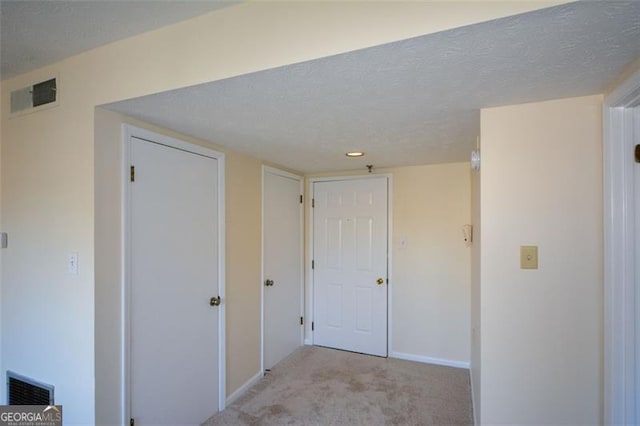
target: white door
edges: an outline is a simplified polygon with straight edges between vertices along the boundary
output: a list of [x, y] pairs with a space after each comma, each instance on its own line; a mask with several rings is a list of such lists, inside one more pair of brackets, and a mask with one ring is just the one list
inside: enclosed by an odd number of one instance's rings
[[136, 426], [166, 424], [175, 425], [200, 424], [218, 411], [218, 307], [210, 306], [210, 297], [219, 295], [218, 269], [218, 160], [201, 155], [132, 137], [130, 141], [130, 160], [135, 169], [134, 181], [129, 183], [130, 244], [129, 319], [129, 360], [130, 412]]
[[301, 178], [266, 167], [263, 174], [263, 233], [264, 237], [263, 254], [264, 263], [263, 270], [265, 281], [263, 285], [264, 315], [264, 369], [270, 369], [302, 344], [303, 335], [302, 314], [302, 229]]
[[314, 290], [314, 344], [381, 356], [387, 356], [387, 250], [388, 228], [388, 179], [382, 177], [349, 180], [314, 182], [313, 236]]

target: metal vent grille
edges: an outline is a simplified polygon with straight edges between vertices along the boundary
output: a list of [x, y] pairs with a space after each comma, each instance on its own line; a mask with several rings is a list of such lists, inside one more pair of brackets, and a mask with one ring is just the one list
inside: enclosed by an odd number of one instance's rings
[[35, 107], [46, 104], [51, 103], [56, 101], [57, 88], [56, 85], [56, 79], [52, 79], [33, 85], [32, 95], [33, 97], [33, 106]]
[[55, 78], [54, 78], [15, 90], [11, 92], [10, 106], [10, 110], [12, 114], [30, 110], [40, 106], [55, 103], [57, 100], [57, 83]]
[[19, 375], [8, 370], [7, 375], [7, 392], [9, 405], [54, 405], [54, 386], [38, 382], [29, 378]]

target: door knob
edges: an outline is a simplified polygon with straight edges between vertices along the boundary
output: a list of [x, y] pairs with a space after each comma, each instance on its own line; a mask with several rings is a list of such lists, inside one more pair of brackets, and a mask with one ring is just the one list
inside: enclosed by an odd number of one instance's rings
[[221, 303], [221, 299], [218, 295], [217, 297], [211, 297], [210, 300], [210, 305], [213, 306], [219, 306]]
[[265, 286], [272, 286], [274, 285], [274, 281], [270, 279], [267, 279], [265, 282]]
[[384, 279], [382, 278], [378, 278], [376, 282], [377, 282], [378, 285], [382, 285], [384, 283]]

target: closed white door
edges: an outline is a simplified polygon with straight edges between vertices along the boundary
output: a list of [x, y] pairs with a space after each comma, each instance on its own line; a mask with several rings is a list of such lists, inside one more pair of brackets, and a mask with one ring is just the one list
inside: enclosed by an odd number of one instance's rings
[[264, 238], [263, 253], [264, 264], [263, 273], [265, 280], [263, 284], [264, 316], [264, 369], [270, 369], [302, 344], [303, 337], [302, 312], [302, 229], [301, 178], [270, 168], [265, 168], [263, 176], [263, 234]]
[[130, 245], [129, 326], [130, 333], [129, 360], [130, 411], [136, 425], [199, 425], [219, 410], [218, 391], [218, 307], [209, 305], [211, 297], [219, 295], [218, 269], [218, 160], [201, 155], [132, 137], [130, 141], [130, 160], [135, 169], [134, 181], [129, 183]]
[[313, 273], [314, 279], [314, 344], [324, 346], [387, 357], [387, 250], [388, 228], [388, 179], [383, 177], [336, 181], [314, 182], [314, 207], [313, 211], [314, 231]]

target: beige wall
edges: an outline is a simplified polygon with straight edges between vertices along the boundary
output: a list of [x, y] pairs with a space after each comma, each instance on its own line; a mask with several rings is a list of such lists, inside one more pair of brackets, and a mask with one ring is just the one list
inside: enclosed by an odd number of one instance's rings
[[[436, 360], [469, 363], [470, 248], [466, 247], [463, 239], [462, 226], [470, 223], [470, 179], [468, 162], [426, 166], [392, 168], [393, 180], [393, 239], [392, 244], [393, 266], [393, 339], [392, 344], [394, 353], [415, 355]], [[400, 238], [405, 238], [407, 242], [406, 248], [400, 248]]]
[[[103, 104], [234, 76], [493, 19], [557, 4], [557, 2], [524, 2], [467, 3], [427, 2], [247, 2], [89, 51], [35, 71], [1, 81], [1, 105], [9, 105], [9, 91], [56, 75], [59, 79], [59, 107], [10, 119], [6, 108], [2, 108], [1, 151], [2, 229], [10, 233], [11, 248], [2, 253], [2, 365], [55, 384], [57, 401], [65, 406], [65, 419], [70, 423], [92, 423], [95, 419], [94, 348], [95, 217], [94, 200], [103, 196], [94, 185], [95, 164], [104, 160], [94, 154], [94, 108]], [[80, 275], [71, 276], [66, 273], [66, 254], [71, 251], [79, 252]], [[40, 342], [48, 348], [46, 363], [37, 354], [34, 336], [50, 336]], [[43, 327], [19, 309], [29, 306], [47, 320]], [[234, 354], [230, 363], [244, 369], [250, 363], [244, 359], [245, 353]], [[240, 331], [229, 330], [229, 342], [238, 341]], [[238, 232], [232, 220], [230, 233]], [[229, 251], [240, 250], [232, 245]]]
[[[469, 294], [470, 249], [463, 244], [462, 225], [470, 223], [470, 183], [468, 162], [448, 164], [377, 169], [376, 173], [392, 173], [392, 254], [393, 264], [391, 281], [392, 297], [391, 313], [392, 325], [392, 339], [391, 356], [406, 357], [422, 361], [449, 362], [465, 365], [469, 362]], [[310, 200], [312, 193], [308, 178], [362, 174], [358, 171], [307, 176], [307, 199]], [[311, 282], [307, 278], [306, 289], [307, 313], [310, 307]], [[399, 242], [401, 236], [407, 239], [407, 248], [401, 248]], [[307, 341], [311, 336], [310, 327], [306, 327]], [[307, 238], [311, 222], [307, 221]], [[306, 203], [308, 219], [310, 206]], [[306, 264], [310, 264], [309, 251]]]
[[[598, 424], [602, 422], [603, 334], [602, 123], [601, 116], [602, 96], [585, 97], [486, 109], [481, 111], [482, 156], [481, 209], [482, 231], [481, 274], [482, 374], [481, 420], [483, 424]], [[523, 270], [519, 268], [519, 245], [537, 245], [539, 249], [539, 270]]]
[[[3, 350], [2, 346], [3, 344], [2, 334], [3, 326], [3, 316], [1, 312], [3, 304], [2, 278], [3, 274], [3, 254], [5, 250], [0, 248], [0, 380], [2, 377], [2, 371], [6, 371], [3, 361]], [[2, 143], [1, 130], [0, 133], [0, 232], [4, 232], [3, 226], [2, 215]], [[6, 391], [5, 386], [0, 386], [0, 404], [6, 404]], [[0, 95], [0, 114], [4, 106]]]
[[[55, 386], [56, 403], [66, 404], [65, 419], [70, 423], [94, 423], [94, 340], [93, 193], [93, 108], [77, 108], [62, 105], [55, 108], [10, 119], [4, 108], [2, 119], [2, 229], [9, 233], [10, 247], [2, 250], [2, 361], [4, 369], [0, 374], [3, 378], [6, 368]], [[79, 252], [78, 275], [67, 274], [66, 260], [68, 252]], [[2, 105], [9, 105], [8, 92], [2, 91]]]
[[481, 194], [481, 170], [471, 172], [471, 222], [473, 225], [473, 243], [471, 253], [471, 296], [470, 307], [471, 326], [470, 353], [470, 370], [475, 421], [478, 425], [481, 418], [481, 348], [482, 344], [481, 323], [481, 257], [482, 237], [480, 204]]
[[227, 149], [108, 111], [97, 107], [95, 129], [96, 160], [95, 169], [96, 198], [95, 203], [95, 234], [96, 248], [95, 277], [96, 395], [96, 422], [100, 424], [116, 424], [120, 418], [121, 378], [121, 296], [122, 252], [121, 229], [122, 123], [130, 124], [162, 134], [214, 149], [225, 153], [226, 168], [225, 185], [226, 209], [226, 280], [227, 380], [226, 387], [228, 395], [260, 371], [260, 328], [261, 226], [261, 172], [262, 162]]

